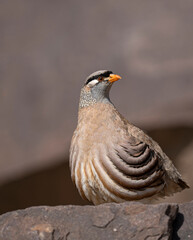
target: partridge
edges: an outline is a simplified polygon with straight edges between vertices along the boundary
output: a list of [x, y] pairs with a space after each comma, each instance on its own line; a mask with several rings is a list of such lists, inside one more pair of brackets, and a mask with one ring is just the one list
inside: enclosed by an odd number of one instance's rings
[[70, 161], [71, 177], [83, 199], [87, 199], [96, 205], [107, 202], [112, 202], [135, 201], [150, 202], [159, 198], [171, 195], [189, 187], [174, 166], [172, 162], [155, 141], [138, 128], [125, 119], [117, 110], [109, 98], [109, 92], [113, 83], [122, 77], [106, 70], [101, 70], [90, 74], [81, 90], [79, 106], [78, 121], [77, 127], [72, 138], [70, 150]]

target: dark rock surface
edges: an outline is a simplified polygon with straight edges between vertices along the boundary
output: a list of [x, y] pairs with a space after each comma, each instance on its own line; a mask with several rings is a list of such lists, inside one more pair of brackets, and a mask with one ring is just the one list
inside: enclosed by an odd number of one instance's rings
[[193, 202], [188, 202], [190, 203], [180, 204], [179, 205], [179, 209], [175, 220], [173, 224], [173, 229], [174, 233], [173, 238], [176, 240], [180, 240], [180, 239], [184, 240], [189, 239], [193, 239]]
[[7, 240], [62, 240], [66, 239], [70, 240], [87, 239], [87, 240], [102, 239], [108, 240], [113, 239], [121, 240], [128, 239], [132, 240], [149, 239], [153, 240], [180, 239], [193, 239], [193, 220], [192, 216], [193, 210], [193, 202], [185, 204], [179, 205], [179, 210], [177, 204], [169, 204], [147, 205], [131, 202], [132, 203], [114, 204], [105, 204], [97, 206], [65, 206], [49, 207], [45, 206], [41, 207], [34, 207], [23, 210], [14, 211], [0, 216], [0, 239]]

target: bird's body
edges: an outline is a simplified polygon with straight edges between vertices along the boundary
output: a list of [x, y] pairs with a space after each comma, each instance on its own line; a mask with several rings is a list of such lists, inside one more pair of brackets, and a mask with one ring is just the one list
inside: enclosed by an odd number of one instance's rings
[[[70, 151], [70, 160], [71, 176], [77, 187], [81, 196], [96, 204], [108, 202], [119, 202], [137, 200], [149, 200], [170, 195], [183, 189], [188, 187], [170, 160], [155, 141], [154, 141], [141, 130], [130, 123], [119, 113], [109, 99], [109, 91], [112, 83], [121, 77], [104, 70], [92, 74], [88, 79], [81, 92], [79, 109], [78, 124], [72, 139]], [[109, 81], [110, 77], [114, 77], [114, 81]], [[101, 75], [103, 79], [96, 81]]]

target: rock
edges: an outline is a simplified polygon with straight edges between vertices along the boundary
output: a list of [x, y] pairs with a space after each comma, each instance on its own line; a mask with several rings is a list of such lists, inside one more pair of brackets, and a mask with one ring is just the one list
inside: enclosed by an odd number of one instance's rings
[[[0, 216], [0, 239], [7, 240], [61, 240], [66, 239], [71, 240], [86, 239], [90, 240], [99, 239], [111, 240], [115, 239], [118, 240], [131, 239], [129, 240], [152, 239], [150, 240], [162, 239], [166, 240], [171, 238], [173, 231], [173, 222], [179, 214], [184, 214], [185, 212], [184, 208], [180, 206], [182, 212], [178, 214], [178, 208], [177, 204], [169, 204], [147, 205], [131, 202], [125, 202], [127, 203], [117, 204], [113, 203], [96, 206], [65, 206], [49, 207], [45, 206], [39, 207], [32, 207], [24, 210], [20, 210], [4, 214]], [[179, 233], [186, 239], [186, 235], [183, 231]], [[175, 226], [180, 226], [181, 222], [177, 224]], [[186, 225], [183, 229], [186, 230]]]
[[193, 239], [193, 202], [189, 202], [191, 203], [179, 204], [179, 208], [178, 212], [176, 216], [176, 219], [173, 224], [174, 234], [174, 239], [177, 240], [181, 239], [184, 240], [189, 239], [189, 240]]

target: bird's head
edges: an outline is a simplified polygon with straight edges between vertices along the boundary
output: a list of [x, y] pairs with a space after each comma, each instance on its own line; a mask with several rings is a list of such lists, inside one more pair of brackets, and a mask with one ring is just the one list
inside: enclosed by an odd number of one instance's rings
[[112, 71], [104, 70], [99, 70], [101, 71], [97, 71], [88, 76], [82, 89], [81, 90], [80, 101], [79, 106], [80, 108], [89, 106], [95, 103], [100, 102], [106, 103], [110, 103], [109, 95], [109, 91], [113, 83], [121, 78], [120, 76], [112, 73]]

